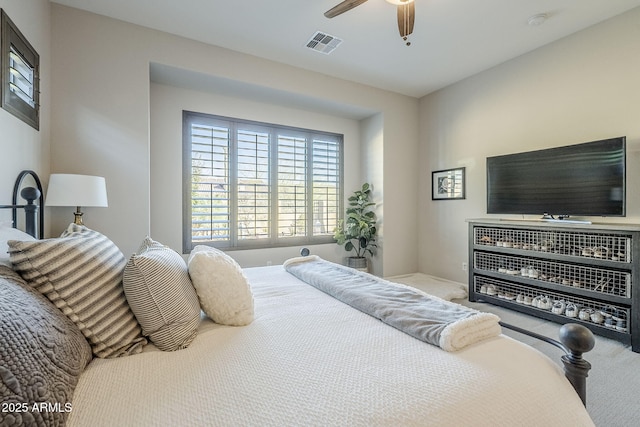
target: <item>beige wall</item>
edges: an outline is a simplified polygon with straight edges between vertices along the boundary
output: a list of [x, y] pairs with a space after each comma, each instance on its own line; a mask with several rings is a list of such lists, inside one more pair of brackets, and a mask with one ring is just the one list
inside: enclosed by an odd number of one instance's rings
[[[153, 155], [150, 104], [154, 99], [150, 91], [149, 64], [156, 63], [182, 68], [248, 87], [266, 88], [315, 102], [319, 109], [327, 105], [352, 106], [384, 116], [384, 142], [383, 153], [375, 156], [377, 167], [370, 162], [360, 166], [360, 181], [383, 177], [383, 184], [374, 183], [378, 189], [394, 188], [393, 194], [381, 194], [385, 201], [399, 207], [399, 215], [385, 225], [385, 257], [377, 262], [377, 271], [388, 275], [417, 271], [415, 204], [417, 189], [417, 99], [410, 98], [189, 40], [54, 4], [52, 8], [52, 66], [56, 107], [52, 114], [51, 170], [57, 172], [97, 174], [106, 177], [109, 196], [109, 208], [87, 208], [84, 222], [110, 236], [126, 254], [134, 251], [145, 234], [162, 231], [175, 237], [177, 222], [160, 215], [157, 222], [151, 208], [156, 202], [151, 182]], [[57, 207], [54, 211], [55, 228], [62, 229], [68, 221], [68, 213]], [[261, 264], [272, 256], [257, 255], [245, 264]], [[385, 168], [382, 174], [376, 172], [383, 158]], [[279, 121], [288, 124], [288, 117], [281, 116]], [[171, 128], [166, 131], [175, 134], [177, 129]], [[230, 94], [233, 99], [245, 96]], [[355, 184], [347, 193], [359, 187]]]
[[[38, 131], [3, 109], [0, 109], [0, 128], [1, 132], [0, 143], [0, 204], [10, 204], [14, 181], [21, 170], [28, 169], [36, 171], [43, 181], [48, 180], [49, 168], [51, 88], [50, 47], [50, 5], [48, 0], [35, 0], [19, 2], [14, 0], [0, 0], [0, 6], [6, 13], [39, 54], [40, 60], [40, 94], [40, 130]], [[10, 219], [9, 211], [0, 211], [0, 219]]]
[[[464, 219], [486, 216], [485, 160], [489, 156], [584, 142], [623, 135], [627, 135], [627, 217], [610, 219], [588, 218], [593, 221], [640, 222], [640, 199], [636, 191], [640, 184], [640, 9], [632, 11], [508, 62], [423, 98], [420, 102], [420, 160], [425, 166], [419, 173], [420, 192], [420, 271], [467, 283], [466, 272], [462, 271], [461, 264], [467, 260], [467, 225]], [[430, 196], [431, 170], [465, 166], [467, 174], [467, 199], [459, 201], [432, 201]]]
[[[377, 245], [370, 270], [374, 274], [382, 276], [384, 271], [392, 271], [395, 269], [390, 264], [390, 260], [384, 256], [384, 187], [385, 183], [384, 176], [384, 143], [385, 137], [384, 118], [382, 112], [371, 116], [366, 119], [361, 121], [361, 128], [363, 145], [360, 151], [360, 166], [366, 171], [367, 181], [374, 184], [372, 195], [372, 201], [376, 203], [375, 210], [378, 221]], [[345, 164], [345, 171], [358, 166], [356, 163]], [[387, 260], [388, 266], [384, 268], [384, 260]]]
[[382, 240], [384, 260], [384, 276], [390, 276], [419, 271], [420, 270], [406, 268], [417, 255], [419, 222], [423, 220], [418, 213], [418, 194], [424, 190], [419, 188], [419, 183], [416, 178], [419, 173], [419, 160], [417, 155], [419, 136], [417, 127], [411, 125], [418, 122], [418, 108], [411, 105], [396, 103], [392, 110], [397, 115], [404, 118], [405, 122], [393, 120], [394, 116], [385, 112], [384, 119], [384, 136], [383, 169], [385, 194], [381, 202], [384, 212], [383, 233]]

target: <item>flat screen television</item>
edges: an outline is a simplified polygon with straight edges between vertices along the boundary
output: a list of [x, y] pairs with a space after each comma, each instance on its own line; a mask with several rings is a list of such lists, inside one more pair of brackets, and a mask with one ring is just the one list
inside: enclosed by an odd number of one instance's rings
[[571, 216], [625, 216], [626, 188], [626, 137], [619, 137], [598, 141], [521, 153], [489, 157], [486, 162], [487, 180], [487, 214], [541, 214], [557, 215], [561, 218]]

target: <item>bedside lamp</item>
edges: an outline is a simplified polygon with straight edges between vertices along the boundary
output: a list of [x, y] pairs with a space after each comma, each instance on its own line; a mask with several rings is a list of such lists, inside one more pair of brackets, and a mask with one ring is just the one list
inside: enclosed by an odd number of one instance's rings
[[70, 174], [51, 174], [45, 200], [45, 206], [76, 206], [75, 219], [73, 223], [83, 225], [81, 207], [108, 207], [105, 177]]

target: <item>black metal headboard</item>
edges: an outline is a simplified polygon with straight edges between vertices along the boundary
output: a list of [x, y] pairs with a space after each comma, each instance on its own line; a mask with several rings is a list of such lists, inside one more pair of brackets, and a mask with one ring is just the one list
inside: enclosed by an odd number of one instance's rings
[[[44, 199], [43, 190], [40, 179], [34, 171], [28, 170], [24, 170], [18, 175], [14, 186], [11, 205], [0, 205], [0, 209], [12, 209], [12, 216], [13, 226], [16, 227], [18, 218], [17, 213], [18, 209], [23, 209], [25, 213], [25, 232], [37, 238], [42, 239], [44, 234]], [[37, 188], [29, 187], [25, 187], [20, 191], [24, 178], [29, 175], [32, 177], [36, 184]], [[18, 204], [18, 191], [21, 197], [27, 201], [27, 204]], [[37, 227], [36, 224], [36, 217], [37, 219]]]

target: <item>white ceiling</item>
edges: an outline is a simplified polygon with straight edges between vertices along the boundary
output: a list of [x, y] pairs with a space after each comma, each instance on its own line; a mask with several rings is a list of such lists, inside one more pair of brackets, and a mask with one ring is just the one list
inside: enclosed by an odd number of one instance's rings
[[[395, 7], [384, 0], [371, 0], [333, 19], [326, 19], [323, 14], [341, 0], [50, 0], [55, 3], [77, 8], [230, 49], [411, 96], [419, 97], [633, 8], [640, 6], [640, 0], [415, 0], [416, 15], [414, 32], [410, 37], [411, 46], [405, 45], [398, 33]], [[329, 55], [313, 51], [305, 47], [308, 40], [318, 30], [342, 39], [342, 44]], [[540, 26], [529, 26], [527, 22], [530, 16], [545, 12], [550, 18]]]

